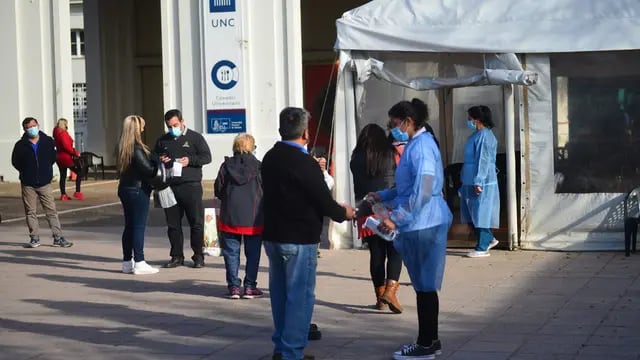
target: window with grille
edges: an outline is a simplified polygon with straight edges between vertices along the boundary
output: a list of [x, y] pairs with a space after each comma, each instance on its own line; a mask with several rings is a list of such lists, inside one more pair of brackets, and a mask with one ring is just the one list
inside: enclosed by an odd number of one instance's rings
[[74, 120], [75, 124], [85, 124], [87, 121], [87, 110], [86, 87], [86, 83], [73, 83], [73, 110]]
[[71, 52], [72, 56], [85, 56], [85, 50], [84, 31], [81, 29], [71, 29]]

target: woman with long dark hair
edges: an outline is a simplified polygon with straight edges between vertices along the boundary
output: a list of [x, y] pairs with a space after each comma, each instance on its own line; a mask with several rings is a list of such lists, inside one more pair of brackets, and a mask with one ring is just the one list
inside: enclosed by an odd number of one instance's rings
[[486, 106], [480, 105], [468, 108], [468, 115], [467, 126], [475, 131], [469, 136], [464, 149], [464, 162], [461, 174], [462, 185], [461, 192], [461, 217], [462, 223], [468, 223], [474, 230], [477, 240], [476, 248], [466, 255], [473, 258], [490, 256], [489, 250], [498, 244], [490, 229], [499, 227], [500, 199], [497, 180], [496, 167], [497, 140], [491, 130], [494, 126], [490, 109]]
[[389, 215], [380, 225], [379, 229], [383, 232], [397, 231], [398, 235], [394, 241], [395, 247], [401, 255], [416, 293], [419, 330], [418, 337], [415, 343], [403, 346], [393, 354], [394, 359], [433, 359], [441, 350], [441, 343], [438, 336], [438, 324], [439, 306], [438, 291], [441, 287], [444, 273], [446, 255], [447, 233], [452, 221], [452, 215], [442, 195], [444, 176], [441, 154], [434, 136], [427, 129], [428, 109], [425, 103], [418, 99], [414, 99], [410, 102], [404, 101], [393, 106], [389, 111], [389, 117], [398, 123], [399, 132], [407, 134], [409, 139], [395, 173], [395, 187], [389, 190], [379, 191], [370, 195], [390, 208]]
[[[357, 199], [363, 199], [368, 193], [393, 187], [394, 181], [394, 175], [396, 164], [395, 160], [396, 150], [389, 141], [384, 131], [379, 125], [369, 124], [363, 128], [359, 135], [356, 146], [351, 157], [350, 167], [353, 175], [355, 195]], [[393, 313], [401, 313], [403, 309], [398, 300], [396, 295], [402, 264], [401, 258], [395, 249], [392, 242], [386, 241], [371, 230], [362, 227], [367, 217], [358, 217], [358, 236], [369, 245], [370, 257], [370, 272], [376, 296], [376, 309], [385, 310], [387, 303]]]

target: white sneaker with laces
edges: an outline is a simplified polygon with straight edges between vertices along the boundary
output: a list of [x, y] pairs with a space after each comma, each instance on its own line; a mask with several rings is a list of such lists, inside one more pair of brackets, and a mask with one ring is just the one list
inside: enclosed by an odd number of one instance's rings
[[133, 273], [134, 265], [134, 261], [133, 259], [129, 261], [123, 261], [122, 264], [122, 272], [126, 274], [131, 274]]
[[489, 257], [490, 255], [491, 254], [487, 251], [480, 251], [474, 250], [466, 254], [466, 256], [472, 258]]
[[498, 245], [499, 241], [498, 240], [494, 238], [491, 242], [488, 247], [488, 251], [489, 250], [493, 248]]
[[139, 261], [141, 262], [135, 262], [135, 264], [133, 268], [133, 274], [139, 275], [150, 274], [154, 274], [159, 272], [159, 270], [158, 269], [151, 266], [144, 261]]

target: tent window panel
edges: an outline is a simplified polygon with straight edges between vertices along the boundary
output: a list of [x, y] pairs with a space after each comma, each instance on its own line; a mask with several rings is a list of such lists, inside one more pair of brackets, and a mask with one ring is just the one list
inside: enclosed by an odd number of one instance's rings
[[[564, 70], [564, 66], [555, 66], [552, 56], [551, 68], [554, 124], [554, 146], [555, 150], [554, 169], [556, 184], [556, 193], [624, 193], [640, 185], [640, 158], [637, 154], [637, 150], [640, 146], [640, 72], [631, 68], [628, 75], [619, 74], [620, 69], [608, 74], [576, 73], [575, 68], [571, 70], [572, 74]], [[580, 57], [575, 57], [575, 62], [580, 64]], [[617, 67], [610, 63], [608, 67]]]

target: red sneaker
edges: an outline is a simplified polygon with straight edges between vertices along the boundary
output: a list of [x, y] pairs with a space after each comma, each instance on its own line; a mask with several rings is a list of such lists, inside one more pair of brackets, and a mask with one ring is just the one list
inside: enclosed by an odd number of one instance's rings
[[71, 200], [71, 198], [65, 194], [63, 194], [62, 196], [61, 194], [60, 200], [63, 201], [67, 201]]
[[82, 192], [75, 192], [73, 195], [73, 197], [79, 200], [84, 200], [84, 196]]

